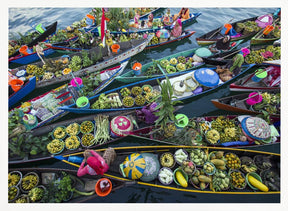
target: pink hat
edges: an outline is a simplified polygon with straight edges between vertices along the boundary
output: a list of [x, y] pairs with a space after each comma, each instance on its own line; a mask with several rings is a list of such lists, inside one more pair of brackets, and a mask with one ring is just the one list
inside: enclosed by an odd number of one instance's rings
[[177, 21], [180, 26], [182, 26], [182, 22], [181, 19], [178, 19]]
[[104, 173], [103, 166], [102, 166], [100, 161], [96, 158], [94, 157], [90, 157], [87, 159], [87, 163], [97, 174], [98, 175], [103, 175]]

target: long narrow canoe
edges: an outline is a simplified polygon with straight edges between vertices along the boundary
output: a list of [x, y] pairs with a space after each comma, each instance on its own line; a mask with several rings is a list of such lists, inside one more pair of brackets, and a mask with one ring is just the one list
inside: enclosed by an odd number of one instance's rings
[[[223, 37], [225, 35], [221, 34], [221, 30], [223, 27], [221, 26], [201, 36], [196, 38], [197, 43], [200, 45], [207, 45], [214, 44], [217, 40], [218, 39]], [[231, 41], [235, 41], [240, 40], [242, 39], [247, 40], [255, 35], [258, 31], [253, 31], [250, 33], [246, 33], [240, 32], [233, 36], [231, 36]], [[243, 23], [247, 21], [254, 21], [256, 20], [258, 16], [250, 18], [249, 18], [231, 23], [231, 24], [234, 30], [236, 27], [237, 23]]]
[[[146, 39], [134, 40], [126, 42], [119, 43], [120, 47], [120, 51], [118, 54], [112, 53], [109, 57], [107, 48], [97, 47], [89, 50], [88, 53], [91, 60], [92, 55], [96, 55], [102, 52], [102, 56], [98, 62], [88, 67], [82, 68], [72, 74], [78, 77], [87, 74], [85, 73], [90, 73], [99, 71], [103, 69], [121, 62], [123, 62], [140, 52], [143, 51], [146, 46], [152, 38], [152, 36], [148, 36]], [[71, 80], [74, 77], [70, 74], [62, 75], [58, 77], [54, 77], [50, 79], [43, 80], [43, 78], [36, 83], [36, 88], [40, 88], [52, 85]], [[12, 70], [12, 74], [16, 74], [19, 70], [26, 69], [26, 65]], [[70, 58], [73, 58], [73, 56], [81, 56], [81, 51], [76, 53], [70, 54]], [[42, 62], [32, 64], [42, 68], [43, 65]], [[52, 58], [54, 61], [61, 60], [61, 57]], [[82, 60], [81, 63], [82, 66]], [[68, 63], [67, 66], [68, 68]]]
[[[277, 130], [278, 134], [272, 135], [265, 140], [248, 140], [249, 136], [242, 131], [241, 123], [244, 118], [254, 116], [245, 115], [239, 116], [233, 115], [221, 116], [210, 116], [198, 117], [190, 118], [187, 126], [176, 129], [172, 136], [165, 138], [162, 133], [157, 132], [158, 127], [152, 126], [142, 128], [138, 130], [132, 131], [129, 135], [136, 137], [140, 137], [148, 140], [155, 141], [160, 141], [167, 144], [193, 146], [206, 146], [223, 147], [256, 149], [259, 145], [264, 146], [277, 145], [280, 147], [280, 134], [278, 130], [280, 129], [280, 117], [270, 117], [269, 121], [270, 121], [269, 125]], [[237, 131], [234, 136], [229, 137], [222, 141], [221, 138], [215, 143], [208, 142], [205, 136], [206, 131], [213, 129], [217, 130], [220, 134], [222, 133], [221, 137], [225, 137], [223, 132], [226, 130], [222, 128], [229, 122], [233, 131], [234, 130]], [[222, 121], [223, 126], [217, 127], [217, 121]], [[241, 137], [246, 140], [240, 140]]]
[[[50, 122], [54, 121], [67, 114], [67, 112], [56, 109], [62, 105], [68, 105], [76, 102], [77, 98], [83, 94], [70, 84], [67, 83], [55, 89], [53, 89], [43, 94], [28, 101], [27, 102], [31, 104], [30, 108], [27, 112], [27, 114], [31, 114], [37, 117], [37, 121], [33, 126], [24, 124], [27, 130], [34, 129], [42, 126]], [[121, 74], [128, 62], [126, 61], [120, 65], [104, 70], [100, 72], [100, 78], [102, 81], [93, 91], [95, 94], [100, 92], [110, 84], [114, 80], [117, 75]], [[18, 106], [17, 109], [21, 109], [21, 106]], [[18, 118], [22, 118], [24, 114], [23, 114]], [[13, 113], [14, 108], [11, 112]]]
[[[222, 197], [231, 194], [236, 197], [240, 197], [244, 195], [249, 195], [249, 202], [253, 202], [253, 198], [276, 194], [280, 197], [280, 154], [243, 149], [237, 149], [223, 148], [187, 146], [177, 145], [179, 146], [144, 146], [120, 147], [114, 148], [117, 154], [116, 160], [110, 165], [109, 169], [104, 175], [108, 177], [119, 179], [126, 181], [136, 181], [138, 185], [142, 185], [145, 187], [156, 187], [160, 189], [166, 189], [189, 193], [199, 194], [199, 197], [205, 196], [201, 194], [210, 194], [214, 201], [216, 196]], [[217, 169], [215, 173], [209, 177], [210, 179], [205, 180], [205, 184], [202, 190], [197, 185], [193, 187], [191, 176], [184, 177], [182, 180], [174, 175], [172, 181], [166, 177], [166, 183], [159, 181], [164, 177], [163, 175], [159, 176], [160, 168], [164, 165], [173, 167], [166, 167], [173, 172], [178, 171], [181, 166], [180, 155], [178, 155], [178, 160], [175, 164], [175, 152], [182, 149], [184, 158], [190, 159], [194, 162], [201, 160], [201, 161], [197, 167], [199, 170], [203, 169], [203, 164], [209, 157], [209, 160], [213, 159], [210, 155], [219, 151], [224, 152], [224, 158], [220, 155], [222, 158], [221, 164], [226, 170], [222, 170]], [[232, 179], [226, 179], [227, 184], [219, 188], [216, 182], [220, 172], [224, 174], [220, 178], [226, 178], [229, 172], [233, 170], [231, 165], [225, 159], [229, 153], [233, 153], [243, 164], [250, 166], [249, 161], [254, 160], [256, 167], [256, 172], [262, 180], [263, 184], [269, 186], [268, 191], [263, 192], [249, 183], [249, 185], [244, 185], [243, 189], [232, 188]], [[268, 183], [269, 181], [265, 174], [268, 169], [278, 176], [272, 185]], [[59, 159], [68, 164], [78, 167], [80, 165], [68, 161], [69, 155], [57, 159]], [[248, 174], [243, 165], [239, 170], [244, 178], [248, 176]], [[195, 154], [195, 150], [199, 150], [203, 151], [203, 158], [196, 158]], [[107, 149], [99, 149], [95, 151], [101, 154]], [[75, 153], [72, 155], [82, 157], [84, 153]], [[122, 171], [120, 165], [126, 162], [126, 166], [125, 164]], [[163, 155], [171, 152], [172, 156], [165, 156]], [[136, 159], [140, 159], [140, 163], [136, 164]], [[242, 181], [246, 184], [248, 179]], [[138, 168], [132, 166], [138, 164]], [[153, 177], [154, 173], [157, 177]], [[185, 182], [188, 186], [184, 186]], [[156, 168], [158, 164], [160, 167]], [[171, 181], [171, 184], [167, 183]]]
[[[148, 28], [140, 29], [136, 29], [134, 28], [130, 30], [130, 29], [124, 32], [122, 31], [111, 31], [110, 34], [119, 35], [123, 34], [127, 35], [133, 33], [140, 33], [142, 34], [147, 32], [148, 33], [156, 32], [161, 28], [157, 26], [158, 27]], [[182, 27], [184, 27], [186, 25], [191, 24], [197, 21], [195, 20], [202, 14], [199, 12], [197, 13], [192, 13], [190, 14], [190, 18], [186, 20], [182, 21]], [[93, 34], [94, 32], [96, 36], [100, 36], [99, 35], [98, 29], [94, 30], [92, 30]], [[171, 29], [171, 26], [164, 26], [163, 28], [167, 29]], [[160, 19], [162, 18], [160, 17], [159, 17]]]
[[[40, 60], [40, 59], [37, 54], [37, 52], [33, 52], [35, 53], [32, 53], [28, 55], [18, 55], [14, 57], [9, 58], [9, 64], [10, 62], [14, 64], [15, 63], [21, 65], [23, 65], [35, 62], [39, 60]], [[54, 50], [50, 48], [47, 48], [43, 50], [44, 56], [46, 57], [56, 52], [54, 51], [56, 50]]]
[[[55, 22], [50, 25], [46, 27], [45, 26], [46, 30], [47, 31], [45, 31], [32, 41], [31, 42], [26, 44], [28, 47], [33, 47], [33, 46], [38, 44], [38, 42], [44, 41], [48, 36], [54, 33], [55, 33], [55, 32], [57, 28], [57, 21]], [[20, 54], [19, 50], [17, 51], [8, 58], [14, 57]]]
[[[77, 177], [77, 170], [73, 170], [57, 168], [9, 168], [9, 174], [22, 174], [21, 180], [23, 179], [24, 175], [33, 172], [39, 177], [39, 182], [36, 187], [43, 186], [45, 187], [49, 197], [49, 199], [44, 199], [38, 202], [41, 203], [56, 203], [53, 198], [55, 193], [53, 189], [49, 188], [49, 183], [52, 183], [63, 178], [63, 175], [69, 176], [72, 182], [73, 182], [72, 187], [78, 191], [73, 191], [71, 199], [66, 200], [59, 203], [82, 203], [94, 199], [98, 196], [95, 191], [95, 185], [100, 179], [106, 177], [97, 176], [85, 175], [81, 177]], [[135, 182], [128, 182], [115, 179], [109, 178], [112, 184], [112, 188], [111, 193], [119, 189], [129, 185], [135, 184]], [[16, 202], [18, 198], [27, 197], [28, 193], [21, 190], [23, 184], [20, 182], [18, 186], [19, 190], [19, 195], [13, 200], [8, 203]], [[79, 192], [83, 193], [83, 195], [78, 195]], [[30, 199], [28, 203], [33, 203]], [[49, 192], [53, 190], [53, 193]]]
[[[246, 103], [246, 101], [249, 97], [249, 94], [251, 93], [243, 93], [245, 94], [241, 94], [229, 96], [218, 99], [212, 99], [211, 101], [214, 105], [216, 107], [223, 110], [231, 111], [244, 114], [249, 114], [254, 115], [263, 114], [259, 111], [257, 111], [252, 108], [254, 107]], [[273, 116], [280, 117], [280, 105], [279, 103], [276, 107], [276, 112], [270, 113], [272, 112], [268, 113]], [[264, 91], [270, 94], [275, 94], [279, 93], [280, 95], [280, 89], [276, 90]]]
[[261, 80], [260, 81], [256, 80], [257, 81], [253, 80], [256, 76], [255, 77], [255, 73], [252, 73], [243, 77], [231, 84], [230, 85], [230, 90], [233, 91], [259, 91], [274, 90], [278, 90], [280, 89], [281, 75], [281, 66], [277, 65], [270, 65], [266, 64], [268, 65], [260, 65], [259, 68], [267, 72], [267, 76]]
[[10, 90], [11, 89], [11, 95], [10, 92], [9, 93], [9, 108], [10, 108], [34, 90], [36, 85], [36, 78], [35, 76], [31, 78], [30, 77], [28, 81], [26, 81], [19, 91], [15, 92], [10, 88], [12, 87], [9, 87], [9, 92]]
[[[203, 50], [202, 49], [211, 47], [212, 46], [207, 47], [201, 47], [179, 52], [162, 58], [143, 65], [141, 70], [141, 74], [136, 76], [134, 72], [131, 67], [127, 72], [117, 77], [116, 80], [117, 80], [124, 83], [128, 83], [140, 81], [165, 75], [169, 77], [173, 74], [175, 76], [175, 72], [169, 71], [166, 70], [165, 66], [161, 64], [162, 62], [167, 60], [169, 61], [173, 58], [177, 59], [177, 61], [179, 57], [185, 57], [186, 61], [185, 66], [186, 64], [186, 69], [182, 71], [178, 70], [176, 65], [176, 76], [178, 72], [178, 75], [179, 74], [196, 69], [201, 67], [205, 64], [204, 63], [196, 62], [191, 62], [189, 66], [188, 65], [188, 60], [193, 61], [193, 57], [195, 53], [198, 49]], [[211, 57], [214, 56], [219, 56], [225, 53], [227, 54], [230, 52], [234, 52], [237, 47], [243, 42], [241, 40], [234, 43], [235, 45], [231, 46], [229, 50], [219, 50], [215, 52], [213, 52]], [[153, 66], [157, 65], [158, 66], [154, 68], [158, 68], [159, 71], [156, 73], [149, 73], [153, 68]], [[206, 65], [206, 59], [207, 61], [210, 57], [206, 58], [204, 56], [203, 59]], [[170, 66], [172, 64], [169, 62], [168, 62]], [[158, 64], [154, 63], [156, 62], [160, 64]], [[173, 66], [175, 67], [175, 65], [172, 65]]]
[[[162, 46], [179, 41], [183, 39], [187, 38], [191, 36], [196, 32], [194, 31], [184, 31], [182, 35], [174, 39], [169, 40], [164, 42], [160, 42], [156, 44], [151, 44], [151, 41], [145, 48], [145, 50], [149, 49], [153, 49]], [[78, 48], [70, 47], [69, 41], [65, 41], [67, 42], [64, 42], [56, 44], [46, 44], [49, 48], [54, 49], [70, 51], [72, 51], [76, 52], [84, 50], [88, 50], [90, 48], [85, 49], [81, 48]], [[72, 40], [76, 40], [76, 37], [75, 39]]]
[[[122, 110], [141, 109], [145, 105], [138, 105], [134, 104], [134, 106], [128, 107], [124, 107], [122, 101], [120, 106], [117, 101], [117, 106], [102, 109], [97, 107], [98, 106], [94, 107], [93, 104], [99, 104], [100, 101], [99, 96], [102, 100], [103, 95], [107, 96], [108, 94], [121, 96], [120, 90], [124, 88], [132, 89], [134, 87], [141, 87], [149, 85], [151, 86], [153, 90], [159, 94], [161, 89], [158, 83], [158, 79], [162, 84], [166, 80], [164, 75], [156, 78], [133, 83], [126, 85], [104, 92], [101, 94], [95, 95], [89, 98], [90, 106], [89, 108], [78, 108], [75, 103], [67, 106], [63, 106], [59, 108], [65, 111], [76, 113], [97, 113]], [[174, 82], [183, 81], [191, 87], [191, 90], [189, 87], [188, 91], [185, 91], [180, 95], [175, 92], [175, 89], [173, 89], [173, 94], [174, 100], [179, 100], [185, 103], [191, 102], [195, 97], [202, 96], [225, 85], [230, 83], [242, 75], [247, 71], [255, 65], [253, 64], [245, 66], [242, 66], [242, 71], [238, 75], [231, 79], [225, 82], [219, 81], [218, 85], [208, 88], [210, 87], [200, 85], [194, 77], [195, 70], [201, 71], [207, 68], [202, 68], [186, 72], [178, 73], [171, 75], [169, 78], [171, 84], [173, 87]], [[217, 74], [213, 69], [208, 68], [208, 72], [212, 73]]]
[[[268, 34], [269, 35], [264, 35], [263, 33], [265, 29], [265, 28], [263, 29], [256, 34], [256, 35], [251, 38], [250, 43], [251, 46], [256, 45], [269, 45], [273, 44], [276, 40], [280, 39], [280, 37], [274, 36], [273, 31]], [[279, 27], [280, 26], [276, 23], [277, 24], [273, 24], [274, 26]], [[280, 32], [281, 30], [281, 25], [280, 27]]]
[[[83, 144], [82, 139], [85, 133], [81, 131], [79, 131], [82, 123], [87, 121], [94, 125], [94, 126], [90, 133], [95, 136], [98, 129], [99, 122], [96, 125], [95, 119], [98, 115], [88, 115], [90, 116], [85, 116], [67, 120], [47, 125], [32, 130], [31, 133], [24, 134], [24, 139], [20, 144], [20, 136], [15, 139], [9, 139], [9, 164], [19, 164], [45, 160], [50, 159], [57, 155], [58, 156], [63, 156], [69, 154], [73, 152], [75, 153], [84, 151], [86, 149], [93, 149], [98, 148], [109, 145], [125, 143], [124, 137], [128, 135], [128, 132], [127, 134], [123, 132], [122, 135], [116, 135], [116, 136], [109, 132], [110, 139], [104, 140], [95, 140], [91, 145], [87, 146]], [[51, 135], [54, 131], [58, 127], [70, 128], [70, 134], [75, 133], [72, 131], [78, 131], [77, 135], [75, 135], [79, 138], [80, 144], [74, 149], [68, 149], [65, 145], [63, 150], [56, 154], [50, 153], [47, 148], [48, 143], [53, 140], [53, 136]], [[138, 128], [144, 128], [151, 125], [144, 122], [137, 118], [137, 112], [133, 110], [134, 111], [119, 111], [115, 112], [103, 113], [99, 114], [99, 117], [107, 116], [109, 123], [106, 129], [109, 131], [110, 124], [113, 118], [120, 116], [125, 117], [132, 122], [132, 131], [142, 130]], [[30, 154], [30, 151], [25, 150], [25, 145], [31, 145], [31, 142], [33, 142], [34, 148], [36, 150], [36, 154]], [[134, 144], [140, 145], [144, 143], [143, 140], [137, 140], [136, 138]], [[18, 143], [19, 151], [15, 151], [13, 147], [14, 143]], [[37, 139], [41, 139], [41, 146], [38, 145], [40, 144], [32, 141], [36, 138]], [[155, 144], [156, 142], [158, 146], [161, 142], [147, 141], [147, 144]], [[175, 106], [175, 112], [182, 108], [181, 106]], [[66, 136], [61, 140], [65, 141], [69, 136], [66, 132]], [[76, 128], [74, 124], [79, 125], [79, 128]]]

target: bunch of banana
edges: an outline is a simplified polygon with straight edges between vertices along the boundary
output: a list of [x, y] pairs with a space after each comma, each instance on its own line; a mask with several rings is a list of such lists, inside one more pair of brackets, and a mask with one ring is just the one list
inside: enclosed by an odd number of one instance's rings
[[156, 36], [154, 36], [151, 40], [148, 45], [155, 45], [159, 43], [159, 38]]
[[18, 174], [10, 174], [9, 172], [8, 177], [8, 187], [14, 186], [18, 184], [16, 183], [18, 183], [20, 179], [20, 175]]
[[22, 179], [21, 187], [22, 185], [23, 190], [29, 190], [36, 186], [38, 182], [38, 177], [35, 175], [31, 174], [26, 176]]
[[256, 172], [257, 171], [257, 167], [254, 165], [249, 166], [245, 165], [241, 165], [242, 169], [246, 172], [248, 173], [252, 172]]
[[35, 75], [34, 74], [34, 73], [37, 68], [37, 66], [35, 65], [29, 64], [28, 66], [27, 64], [26, 70], [27, 74]]

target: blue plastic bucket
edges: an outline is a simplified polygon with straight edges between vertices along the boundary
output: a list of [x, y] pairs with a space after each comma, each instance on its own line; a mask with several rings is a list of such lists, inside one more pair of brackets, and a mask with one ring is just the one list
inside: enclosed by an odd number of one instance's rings
[[95, 17], [90, 14], [87, 14], [86, 17], [86, 23], [88, 26], [92, 26], [94, 24], [95, 18]]

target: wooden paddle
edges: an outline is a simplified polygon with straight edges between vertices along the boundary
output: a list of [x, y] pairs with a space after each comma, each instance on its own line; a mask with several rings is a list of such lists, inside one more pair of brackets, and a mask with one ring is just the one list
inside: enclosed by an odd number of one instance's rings
[[[210, 39], [215, 35], [221, 31], [223, 29], [224, 25], [217, 30], [209, 37], [207, 38]], [[231, 19], [226, 23], [229, 23], [235, 19], [233, 18]]]

